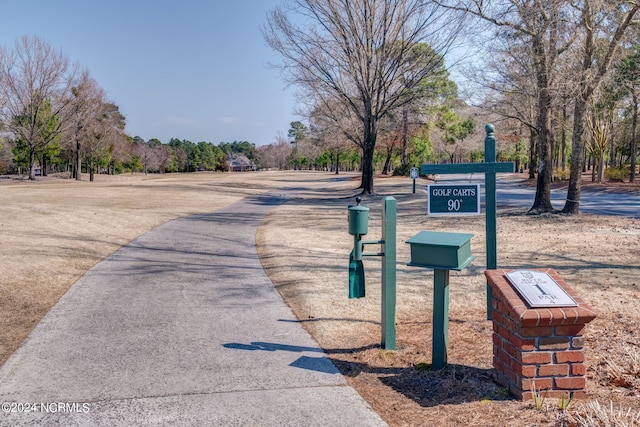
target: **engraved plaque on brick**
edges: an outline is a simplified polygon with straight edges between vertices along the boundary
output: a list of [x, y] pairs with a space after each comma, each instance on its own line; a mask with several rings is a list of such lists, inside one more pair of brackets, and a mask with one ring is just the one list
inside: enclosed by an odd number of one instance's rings
[[517, 270], [505, 274], [506, 277], [516, 290], [527, 302], [532, 308], [545, 307], [574, 307], [578, 305], [568, 293], [548, 274], [543, 272], [523, 270]]

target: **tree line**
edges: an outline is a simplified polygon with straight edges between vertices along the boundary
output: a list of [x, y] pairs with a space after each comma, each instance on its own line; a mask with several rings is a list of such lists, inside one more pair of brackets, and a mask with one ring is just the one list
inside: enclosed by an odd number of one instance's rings
[[173, 138], [165, 144], [156, 138], [145, 141], [138, 136], [132, 137], [125, 132], [126, 119], [116, 104], [108, 100], [104, 91], [86, 69], [82, 69], [59, 50], [54, 49], [41, 38], [24, 36], [17, 40], [12, 48], [0, 47], [0, 174], [13, 173], [27, 173], [31, 180], [40, 175], [64, 171], [80, 181], [82, 173], [88, 173], [91, 182], [95, 173], [152, 172], [228, 171], [230, 163], [239, 164], [242, 170], [254, 169], [258, 160], [256, 146], [248, 141], [223, 142], [216, 144], [204, 141], [195, 143], [188, 140]]
[[[441, 155], [433, 152], [433, 141], [442, 145], [440, 152], [449, 150], [451, 162], [460, 157], [459, 147], [474, 138], [476, 113], [497, 122], [498, 137], [512, 144], [501, 154], [514, 158], [536, 179], [536, 196], [530, 212], [537, 213], [554, 211], [550, 199], [550, 185], [555, 176], [568, 174], [569, 184], [563, 213], [578, 213], [582, 174], [588, 162], [594, 169], [594, 179], [603, 180], [605, 168], [634, 182], [636, 173], [637, 145], [639, 29], [637, 23], [640, 4], [637, 0], [508, 0], [497, 2], [470, 0], [355, 0], [348, 2], [336, 0], [289, 0], [271, 12], [263, 31], [266, 42], [281, 55], [280, 67], [288, 83], [298, 85], [311, 136], [342, 146], [346, 141], [357, 147], [362, 157], [361, 191], [372, 194], [375, 154], [386, 151], [390, 157], [399, 149], [400, 169], [412, 163], [411, 155], [418, 160]], [[443, 58], [457, 45], [482, 54], [466, 64], [464, 75], [473, 89], [462, 104], [448, 80]], [[479, 160], [477, 151], [467, 150], [468, 157]], [[470, 117], [463, 114], [473, 106], [477, 110]]]
[[360, 167], [360, 155], [353, 149], [342, 150], [340, 158], [334, 158], [328, 150], [316, 146], [305, 148], [305, 141], [293, 145], [279, 137], [275, 143], [259, 148], [247, 141], [222, 142], [215, 144], [207, 141], [193, 142], [185, 139], [173, 138], [165, 142], [155, 138], [146, 141], [138, 136], [131, 136], [126, 133], [126, 118], [120, 111], [118, 105], [108, 100], [104, 91], [88, 71], [71, 62], [61, 50], [56, 50], [39, 37], [23, 36], [10, 48], [0, 46], [0, 174], [25, 173], [32, 180], [39, 176], [63, 171], [79, 181], [85, 172], [92, 182], [96, 173], [115, 174], [129, 172], [158, 173], [237, 170], [254, 170], [260, 168], [340, 170], [354, 170]]

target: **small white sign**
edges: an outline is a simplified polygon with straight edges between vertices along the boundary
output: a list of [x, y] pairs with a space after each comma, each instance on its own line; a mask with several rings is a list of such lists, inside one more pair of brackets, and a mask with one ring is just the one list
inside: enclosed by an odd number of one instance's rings
[[532, 308], [545, 307], [574, 307], [578, 305], [573, 299], [551, 276], [546, 273], [535, 271], [519, 270], [504, 274], [506, 277], [519, 293], [529, 304]]
[[419, 175], [419, 169], [414, 167], [410, 169], [410, 175], [411, 179], [418, 179]]

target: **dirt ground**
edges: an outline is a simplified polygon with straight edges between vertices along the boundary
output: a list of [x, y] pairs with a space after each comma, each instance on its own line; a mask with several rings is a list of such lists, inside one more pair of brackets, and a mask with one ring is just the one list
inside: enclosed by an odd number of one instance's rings
[[[270, 213], [258, 233], [258, 251], [269, 276], [302, 323], [354, 387], [391, 426], [453, 425], [576, 425], [580, 419], [602, 411], [607, 417], [640, 420], [640, 220], [586, 215], [571, 217], [557, 215], [527, 216], [523, 210], [498, 210], [498, 264], [500, 268], [552, 267], [598, 312], [598, 318], [588, 326], [586, 335], [587, 401], [572, 403], [568, 410], [561, 410], [557, 401], [546, 400], [538, 410], [533, 404], [513, 400], [492, 379], [491, 322], [486, 320], [484, 269], [484, 217], [427, 217], [425, 193], [411, 194], [411, 181], [406, 178], [376, 178], [376, 194], [362, 201], [372, 209], [368, 239], [380, 238], [380, 200], [388, 194], [398, 199], [398, 247], [397, 352], [380, 349], [380, 262], [376, 259], [366, 259], [367, 298], [352, 300], [347, 299], [348, 256], [353, 240], [347, 232], [347, 205], [352, 204], [357, 180], [335, 181], [335, 175], [324, 173], [270, 172], [242, 174], [208, 174], [98, 177], [95, 184], [52, 177], [35, 182], [0, 178], [0, 363], [4, 362], [45, 314], [76, 280], [96, 263], [146, 231], [176, 217], [217, 210], [245, 196], [283, 187], [310, 187]], [[472, 251], [477, 258], [466, 271], [452, 272], [450, 289], [449, 366], [437, 373], [426, 368], [431, 356], [432, 271], [406, 266], [409, 254], [404, 241], [421, 230], [473, 232]]]
[[[362, 203], [371, 207], [368, 241], [380, 238], [380, 202], [384, 196], [393, 195], [398, 203], [397, 352], [380, 349], [380, 260], [366, 258], [367, 298], [348, 300], [348, 255], [354, 242], [347, 232], [347, 205], [353, 204], [354, 183], [345, 182], [340, 189], [320, 189], [299, 194], [295, 200], [274, 210], [268, 217], [258, 233], [259, 252], [268, 273], [305, 328], [312, 334], [353, 386], [391, 426], [437, 425], [442, 426], [469, 426], [574, 425], [597, 412], [604, 412], [603, 417], [640, 420], [640, 259], [640, 220], [584, 215], [573, 217], [557, 215], [527, 216], [524, 210], [498, 210], [498, 267], [506, 268], [552, 267], [598, 312], [598, 318], [588, 326], [586, 335], [587, 401], [572, 402], [568, 410], [562, 410], [558, 401], [549, 399], [539, 407], [511, 399], [505, 390], [492, 381], [492, 323], [486, 320], [485, 280], [483, 275], [485, 260], [484, 216], [456, 217], [430, 217], [426, 215], [426, 193], [412, 194], [410, 181], [401, 177], [376, 180], [377, 195], [365, 198]], [[431, 360], [432, 270], [408, 267], [409, 251], [405, 241], [421, 230], [472, 232], [472, 252], [478, 257], [466, 270], [451, 273], [450, 288], [448, 367], [434, 373], [427, 368]], [[608, 407], [612, 403], [613, 411], [592, 407], [597, 402]]]

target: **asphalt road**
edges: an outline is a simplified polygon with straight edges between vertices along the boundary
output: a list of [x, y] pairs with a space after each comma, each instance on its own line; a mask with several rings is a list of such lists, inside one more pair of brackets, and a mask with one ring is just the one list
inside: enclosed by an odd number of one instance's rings
[[[622, 194], [600, 190], [596, 191], [589, 188], [583, 188], [581, 192], [580, 213], [630, 217], [631, 218], [640, 218], [640, 194]], [[496, 196], [498, 208], [520, 208], [527, 209], [531, 207], [535, 198], [535, 187], [523, 184], [523, 179], [514, 178], [514, 175], [502, 175], [498, 174]], [[480, 183], [482, 200], [484, 202], [484, 174], [456, 174], [454, 175], [437, 175], [437, 183], [461, 183]], [[565, 204], [566, 194], [566, 188], [551, 191], [551, 200], [554, 208], [561, 210]]]

